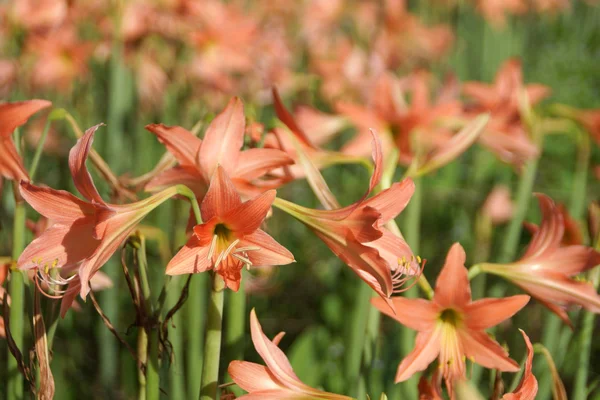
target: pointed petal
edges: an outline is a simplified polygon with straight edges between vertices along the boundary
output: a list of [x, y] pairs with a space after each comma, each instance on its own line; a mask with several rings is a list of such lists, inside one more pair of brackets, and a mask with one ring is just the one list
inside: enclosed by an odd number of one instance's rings
[[407, 380], [417, 372], [425, 370], [432, 361], [439, 355], [440, 347], [439, 328], [432, 331], [421, 332], [417, 335], [416, 340], [415, 347], [411, 353], [403, 359], [398, 368], [395, 379], [396, 383]]
[[241, 202], [240, 197], [228, 175], [222, 167], [218, 165], [212, 178], [207, 192], [201, 204], [201, 212], [203, 220], [209, 220], [215, 216], [222, 217], [231, 211], [240, 206]]
[[462, 307], [469, 303], [471, 299], [471, 292], [468, 277], [468, 272], [464, 265], [466, 257], [464, 250], [459, 243], [455, 243], [451, 248], [448, 254], [444, 265], [436, 281], [435, 294], [433, 300], [443, 307]]
[[539, 260], [539, 268], [556, 271], [564, 274], [568, 276], [573, 276], [586, 271], [600, 264], [600, 252], [597, 251], [590, 247], [578, 245], [571, 245], [573, 246], [562, 247], [555, 250], [542, 260]]
[[184, 185], [194, 192], [198, 199], [203, 198], [208, 186], [204, 182], [204, 178], [197, 170], [185, 167], [177, 166], [167, 170], [156, 176], [146, 184], [144, 188], [146, 191], [153, 192], [159, 191], [172, 186], [180, 184]]
[[148, 124], [145, 128], [156, 136], [159, 140], [167, 149], [171, 153], [175, 156], [180, 165], [197, 168], [198, 153], [201, 147], [202, 140], [198, 138], [192, 133], [185, 129], [179, 126], [167, 126], [163, 124]]
[[40, 110], [50, 107], [52, 103], [46, 100], [39, 100], [38, 99], [25, 101], [4, 103], [0, 104], [0, 140], [9, 138], [15, 129], [25, 124], [29, 119], [32, 116]]
[[309, 139], [316, 145], [320, 145], [326, 143], [335, 135], [344, 129], [347, 124], [346, 118], [340, 116], [327, 114], [308, 106], [300, 106], [295, 109], [296, 120], [299, 126], [306, 134]]
[[270, 190], [263, 193], [254, 199], [246, 201], [223, 216], [222, 221], [237, 235], [241, 236], [250, 234], [257, 230], [264, 221], [276, 196], [276, 190]]
[[511, 317], [524, 307], [531, 298], [526, 295], [517, 295], [505, 298], [487, 298], [472, 302], [465, 307], [465, 311], [466, 325], [473, 330], [484, 330], [494, 326]]
[[383, 131], [385, 128], [385, 122], [372, 110], [365, 107], [343, 102], [339, 102], [334, 106], [338, 112], [348, 117], [355, 126], [366, 135], [370, 129], [374, 129], [377, 131]]
[[228, 372], [232, 379], [239, 387], [248, 392], [251, 393], [264, 390], [281, 390], [286, 388], [277, 384], [267, 368], [261, 365], [249, 362], [241, 361], [232, 361], [229, 365]]
[[209, 181], [218, 165], [220, 165], [227, 171], [231, 173], [235, 170], [243, 142], [245, 127], [245, 120], [243, 104], [239, 98], [235, 97], [229, 101], [227, 106], [211, 123], [206, 131], [202, 145], [198, 154], [199, 159], [199, 163], [206, 181]]
[[274, 169], [293, 164], [294, 160], [286, 153], [280, 150], [264, 148], [254, 148], [241, 152], [240, 154], [236, 168], [232, 175], [234, 178], [239, 179], [251, 180], [261, 177]]
[[381, 215], [380, 224], [384, 225], [403, 211], [414, 193], [415, 185], [411, 178], [406, 178], [401, 182], [395, 183], [389, 188], [366, 200], [363, 204], [375, 208]]
[[522, 329], [520, 331], [526, 343], [527, 351], [527, 359], [525, 363], [525, 370], [519, 384], [513, 393], [506, 394], [502, 398], [502, 400], [535, 400], [538, 390], [538, 383], [536, 378], [532, 373], [532, 364], [534, 352], [533, 347], [529, 338]]
[[39, 267], [44, 268], [45, 266], [62, 268], [75, 264], [92, 255], [101, 242], [93, 238], [94, 225], [90, 224], [75, 224], [70, 226], [64, 225], [54, 224], [28, 245], [20, 256], [18, 262], [19, 269], [29, 269]]
[[297, 140], [305, 146], [310, 149], [316, 149], [316, 148], [305, 133], [300, 127], [294, 118], [290, 113], [285, 107], [282, 102], [277, 90], [274, 86], [272, 90], [275, 111], [277, 116], [288, 128], [294, 135]]
[[397, 296], [390, 299], [396, 312], [394, 313], [386, 301], [381, 298], [375, 298], [371, 299], [372, 305], [376, 307], [379, 311], [396, 320], [405, 326], [418, 331], [426, 331], [431, 330], [434, 326], [439, 313], [439, 309], [433, 302], [423, 299], [413, 299]]
[[558, 248], [563, 237], [564, 231], [563, 215], [550, 197], [540, 193], [536, 193], [542, 213], [542, 221], [538, 230], [532, 239], [529, 246], [522, 259], [538, 257], [551, 249]]
[[293, 254], [288, 250], [277, 242], [270, 235], [259, 229], [249, 235], [246, 235], [240, 243], [239, 247], [254, 246], [260, 247], [260, 250], [254, 251], [249, 251], [247, 254], [253, 265], [263, 266], [276, 265], [284, 265], [289, 264], [295, 261]]
[[192, 235], [188, 241], [181, 249], [171, 260], [168, 264], [166, 270], [166, 275], [177, 275], [203, 272], [210, 269], [212, 266], [212, 260], [208, 260], [209, 247], [201, 245], [199, 240], [196, 235]]
[[293, 371], [292, 367], [284, 353], [272, 342], [271, 342], [263, 332], [260, 324], [258, 320], [254, 309], [251, 310], [251, 334], [253, 343], [256, 350], [265, 362], [268, 369], [281, 384], [290, 389], [294, 389], [298, 391], [304, 391], [308, 387], [300, 381]]
[[36, 186], [26, 182], [21, 182], [20, 188], [20, 192], [23, 197], [36, 211], [52, 221], [66, 225], [71, 224], [78, 220], [87, 219], [91, 224], [95, 219], [96, 208], [92, 204], [82, 201], [68, 192], [49, 188]]
[[8, 179], [18, 181], [25, 180], [29, 180], [29, 176], [27, 171], [23, 164], [22, 160], [17, 151], [10, 136], [7, 138], [0, 138], [0, 154], [2, 155], [0, 159], [0, 178], [4, 177]]
[[407, 269], [402, 272], [406, 275], [414, 275], [418, 274], [420, 270], [420, 266], [408, 244], [404, 239], [397, 236], [386, 229], [382, 229], [383, 236], [376, 240], [365, 244], [366, 246], [371, 247], [377, 250], [382, 258], [384, 258], [390, 266], [393, 266]]
[[467, 82], [463, 84], [462, 91], [466, 96], [476, 100], [480, 104], [487, 109], [492, 108], [494, 104], [498, 101], [496, 92], [494, 88], [487, 84], [482, 83], [478, 82]]
[[501, 371], [511, 372], [515, 372], [519, 370], [519, 365], [513, 360], [508, 357], [508, 353], [495, 341], [489, 337], [489, 335], [482, 331], [464, 330], [460, 330], [459, 335], [463, 349], [467, 358], [472, 358], [477, 363], [489, 369], [497, 369]]
[[74, 183], [77, 189], [84, 197], [90, 201], [102, 204], [105, 204], [98, 192], [94, 184], [90, 174], [85, 164], [92, 145], [95, 131], [104, 124], [98, 124], [86, 130], [84, 136], [78, 140], [77, 144], [71, 149], [69, 156], [69, 165]]

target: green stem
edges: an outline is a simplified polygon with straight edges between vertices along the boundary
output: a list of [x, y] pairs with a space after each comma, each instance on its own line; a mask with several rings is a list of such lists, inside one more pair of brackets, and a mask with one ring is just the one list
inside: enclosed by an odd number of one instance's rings
[[[225, 314], [226, 318], [225, 345], [226, 346], [229, 360], [243, 360], [245, 340], [245, 332], [246, 306], [246, 293], [244, 289], [244, 281], [242, 281], [238, 292], [229, 291], [227, 295], [226, 310]], [[241, 395], [241, 392], [237, 394]]]
[[[22, 271], [14, 268], [11, 273], [8, 289], [11, 300], [10, 309], [10, 328], [13, 339], [17, 348], [23, 351], [24, 321], [25, 312], [24, 301], [24, 275]], [[15, 193], [16, 202], [14, 211], [13, 242], [12, 256], [13, 260], [18, 260], [24, 248], [25, 242], [25, 232], [26, 210], [24, 204], [17, 193]], [[23, 399], [23, 380], [21, 375], [17, 368], [17, 361], [9, 355], [8, 359], [7, 370], [9, 376], [7, 386], [7, 399], [12, 400]], [[19, 190], [15, 184], [14, 191]]]
[[185, 305], [186, 309], [186, 337], [187, 341], [186, 346], [186, 377], [188, 398], [199, 392], [201, 383], [199, 377], [201, 376], [204, 358], [201, 344], [204, 337], [204, 331], [202, 328], [207, 308], [206, 302], [207, 274], [195, 274], [191, 279], [188, 300]]
[[539, 158], [535, 158], [527, 162], [519, 181], [516, 202], [516, 208], [512, 219], [507, 229], [504, 242], [501, 251], [498, 262], [501, 263], [507, 263], [513, 261], [517, 252], [520, 237], [522, 230], [522, 225], [531, 200], [534, 183], [537, 171]]
[[[139, 357], [146, 360], [145, 388], [146, 400], [158, 400], [160, 395], [159, 382], [159, 368], [158, 335], [157, 329], [153, 325], [155, 315], [154, 311], [155, 307], [152, 301], [151, 289], [148, 277], [148, 266], [146, 256], [146, 246], [144, 237], [140, 234], [139, 239], [139, 246], [136, 250], [136, 254], [142, 295], [144, 303], [145, 313], [144, 325], [140, 330], [139, 335], [147, 337], [140, 339], [142, 343], [138, 348], [138, 352], [142, 352]], [[145, 348], [143, 346], [143, 340], [147, 344]]]
[[38, 143], [35, 154], [30, 166], [29, 171], [30, 179], [33, 183], [41, 157], [46, 139], [49, 131], [52, 120], [48, 118], [44, 127], [44, 129]]
[[350, 396], [357, 397], [358, 393], [361, 373], [361, 364], [362, 354], [366, 344], [366, 322], [368, 321], [369, 311], [371, 307], [370, 303], [370, 299], [372, 291], [370, 287], [362, 282], [357, 282], [358, 286], [356, 290], [355, 303], [352, 309], [352, 315], [350, 328], [347, 336], [345, 370], [345, 375], [348, 389]]
[[217, 400], [218, 386], [219, 365], [221, 349], [223, 308], [224, 298], [224, 290], [218, 286], [223, 286], [219, 274], [213, 274], [213, 278], [211, 285], [210, 302], [209, 300], [204, 347], [204, 361], [202, 371], [201, 381], [200, 400]]

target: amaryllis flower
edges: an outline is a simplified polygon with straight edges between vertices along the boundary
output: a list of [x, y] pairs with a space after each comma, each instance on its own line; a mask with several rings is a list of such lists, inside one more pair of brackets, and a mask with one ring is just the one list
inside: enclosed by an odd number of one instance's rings
[[204, 223], [194, 227], [192, 236], [186, 244], [168, 264], [166, 273], [170, 275], [197, 273], [213, 269], [223, 278], [226, 286], [235, 291], [239, 289], [241, 278], [241, 270], [243, 266], [264, 265], [284, 265], [295, 261], [293, 255], [259, 227], [267, 216], [276, 194], [274, 190], [267, 191], [255, 198], [242, 203], [240, 196], [223, 168], [219, 165], [213, 175], [208, 191], [201, 204], [201, 213]]
[[542, 221], [539, 228], [532, 238], [529, 246], [520, 260], [507, 264], [496, 264], [484, 263], [479, 265], [482, 271], [500, 276], [510, 281], [526, 291], [560, 317], [566, 324], [571, 325], [565, 308], [570, 305], [579, 305], [592, 312], [600, 313], [600, 297], [591, 283], [575, 279], [573, 277], [600, 264], [600, 253], [589, 247], [580, 245], [560, 246], [565, 230], [563, 215], [553, 201], [547, 195], [537, 194], [542, 214]]
[[554, 106], [557, 114], [566, 116], [575, 120], [587, 131], [596, 142], [600, 145], [600, 109], [576, 109], [562, 104]]
[[255, 349], [264, 361], [267, 366], [245, 361], [233, 361], [229, 364], [228, 371], [230, 376], [237, 385], [249, 393], [237, 398], [247, 400], [285, 400], [316, 399], [350, 400], [350, 397], [326, 392], [315, 389], [305, 384], [296, 376], [288, 359], [278, 345], [284, 333], [279, 334], [271, 341], [263, 332], [254, 309], [251, 312], [251, 334]]
[[[345, 263], [383, 298], [388, 300], [392, 294], [401, 292], [407, 280], [421, 273], [421, 259], [414, 256], [410, 248], [403, 238], [392, 233], [384, 227], [405, 208], [414, 192], [414, 182], [408, 178], [399, 183], [395, 183], [389, 188], [368, 199], [367, 198], [381, 178], [383, 158], [381, 144], [373, 132], [373, 157], [375, 165], [368, 189], [361, 199], [346, 207], [327, 210], [310, 209], [279, 198], [273, 204], [306, 225]], [[307, 175], [317, 182], [324, 182], [316, 169], [312, 172], [309, 168]]]
[[497, 185], [491, 191], [483, 204], [481, 212], [492, 224], [501, 224], [507, 222], [512, 218], [514, 211], [514, 206], [510, 197], [511, 193], [509, 188], [503, 185]]
[[22, 102], [4, 103], [0, 104], [0, 176], [17, 181], [24, 180], [29, 180], [28, 174], [18, 153], [12, 140], [11, 136], [15, 129], [25, 124], [32, 115], [43, 109], [51, 106], [52, 102], [44, 100], [31, 100]]
[[527, 358], [525, 364], [525, 370], [518, 386], [512, 393], [505, 394], [502, 398], [502, 400], [535, 400], [538, 389], [538, 383], [536, 378], [532, 372], [532, 362], [534, 353], [532, 345], [530, 340], [523, 330], [520, 330], [526, 343], [527, 351]]
[[532, 84], [524, 85], [521, 62], [516, 59], [510, 59], [504, 63], [497, 73], [493, 85], [479, 82], [466, 82], [463, 86], [463, 93], [473, 99], [475, 103], [468, 106], [468, 111], [475, 113], [486, 112], [491, 112], [491, 119], [485, 131], [481, 137], [481, 143], [495, 153], [506, 162], [519, 165], [524, 161], [538, 156], [539, 150], [527, 135], [522, 123], [519, 110], [520, 96], [525, 93], [529, 104], [533, 106], [550, 94], [550, 89], [546, 86], [539, 84]]
[[[425, 154], [434, 149], [448, 147], [453, 137], [452, 131], [440, 125], [442, 118], [457, 117], [461, 111], [461, 103], [443, 92], [453, 90], [452, 85], [446, 86], [436, 101], [431, 102], [428, 76], [425, 71], [420, 71], [401, 81], [392, 75], [382, 75], [375, 84], [369, 106], [339, 102], [336, 106], [338, 112], [348, 117], [358, 129], [358, 135], [344, 147], [343, 152], [355, 155], [367, 155], [371, 136], [368, 129], [374, 129], [379, 132], [385, 149], [395, 144], [399, 151], [399, 163], [406, 165], [410, 164], [417, 152]], [[409, 106], [406, 102], [405, 95], [410, 93], [413, 98]]]
[[207, 129], [203, 141], [184, 128], [176, 126], [170, 127], [160, 124], [147, 125], [146, 129], [155, 134], [158, 138], [176, 158], [179, 165], [158, 175], [147, 184], [146, 189], [152, 191], [178, 184], [184, 184], [192, 189], [199, 199], [203, 198], [215, 170], [219, 164], [231, 179], [236, 188], [243, 196], [248, 197], [279, 186], [284, 182], [281, 178], [264, 179], [270, 171], [293, 163], [292, 159], [282, 150], [257, 148], [241, 151], [244, 142], [245, 120], [242, 101], [235, 96], [223, 111], [211, 123]]
[[418, 331], [414, 350], [402, 360], [398, 368], [395, 381], [400, 382], [409, 379], [414, 373], [424, 370], [435, 358], [439, 358], [439, 366], [449, 388], [455, 380], [465, 378], [465, 360], [469, 359], [485, 367], [512, 372], [518, 371], [518, 364], [507, 356], [507, 352], [484, 331], [511, 317], [528, 303], [530, 296], [520, 295], [504, 298], [488, 298], [472, 301], [467, 271], [464, 265], [466, 255], [460, 244], [455, 243], [449, 251], [445, 264], [437, 279], [433, 300], [415, 299], [396, 297], [391, 298], [397, 312], [393, 313], [385, 302], [378, 298], [372, 300], [373, 305], [382, 312], [408, 327]]
[[477, 8], [478, 10], [488, 22], [498, 28], [504, 26], [506, 22], [506, 14], [515, 15], [519, 15], [525, 13], [527, 10], [527, 2], [523, 0], [477, 0]]
[[[82, 200], [65, 191], [37, 186], [21, 181], [21, 194], [29, 204], [52, 223], [38, 238], [32, 241], [19, 258], [18, 267], [25, 270], [36, 269], [40, 278], [52, 284], [69, 285], [66, 291], [62, 290], [60, 294], [74, 298], [78, 291], [84, 300], [90, 290], [89, 281], [113, 254], [143, 218], [160, 204], [178, 193], [178, 187], [167, 189], [146, 199], [126, 205], [110, 204], [103, 200], [97, 190], [85, 165], [95, 132], [100, 125], [96, 125], [88, 130], [71, 150], [69, 157], [69, 166], [75, 186], [87, 201]], [[54, 277], [52, 272], [55, 268], [67, 275]], [[69, 275], [75, 268], [77, 275]]]

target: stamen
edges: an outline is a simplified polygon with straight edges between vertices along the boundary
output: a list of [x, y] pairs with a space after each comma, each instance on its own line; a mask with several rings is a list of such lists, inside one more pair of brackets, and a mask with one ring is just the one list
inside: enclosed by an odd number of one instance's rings
[[252, 266], [253, 265], [251, 261], [247, 258], [235, 253], [232, 253], [232, 256], [248, 265], [248, 266]]
[[215, 248], [217, 239], [217, 235], [215, 234], [214, 234], [212, 239], [207, 258], [210, 261], [214, 253]]
[[245, 247], [241, 247], [234, 250], [234, 253], [252, 251], [257, 251], [261, 250], [261, 247], [257, 246], [247, 246]]
[[215, 261], [214, 269], [216, 270], [221, 262], [222, 261], [226, 258], [233, 249], [238, 242], [239, 244], [239, 239], [237, 239], [229, 245], [225, 251], [220, 254], [216, 262]]

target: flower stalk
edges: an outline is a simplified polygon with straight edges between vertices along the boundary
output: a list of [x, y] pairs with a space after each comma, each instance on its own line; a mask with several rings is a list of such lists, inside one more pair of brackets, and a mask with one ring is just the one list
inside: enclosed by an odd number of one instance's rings
[[204, 347], [204, 360], [201, 378], [200, 400], [217, 400], [218, 381], [219, 365], [221, 349], [223, 309], [224, 301], [224, 291], [222, 287], [222, 280], [217, 273], [213, 273], [212, 276], [210, 297], [209, 299]]

